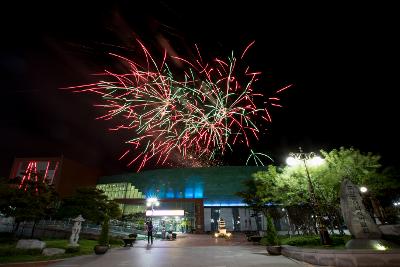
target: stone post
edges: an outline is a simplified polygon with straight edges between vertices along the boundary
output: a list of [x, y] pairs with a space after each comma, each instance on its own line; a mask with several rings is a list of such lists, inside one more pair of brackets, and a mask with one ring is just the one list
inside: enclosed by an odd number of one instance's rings
[[341, 210], [346, 224], [350, 232], [354, 239], [352, 239], [346, 243], [346, 249], [373, 249], [384, 250], [394, 245], [389, 242], [381, 239], [382, 235], [376, 224], [367, 211], [362, 201], [359, 188], [346, 178], [341, 184], [340, 195], [340, 200]]

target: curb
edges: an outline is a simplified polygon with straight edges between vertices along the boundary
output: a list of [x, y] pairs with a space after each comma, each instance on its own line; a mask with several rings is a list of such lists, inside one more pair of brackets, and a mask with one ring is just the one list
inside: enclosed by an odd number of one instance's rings
[[57, 259], [45, 261], [38, 261], [24, 262], [6, 263], [0, 263], [0, 267], [39, 267], [46, 266], [50, 264], [62, 261], [69, 258], [64, 258], [62, 259]]

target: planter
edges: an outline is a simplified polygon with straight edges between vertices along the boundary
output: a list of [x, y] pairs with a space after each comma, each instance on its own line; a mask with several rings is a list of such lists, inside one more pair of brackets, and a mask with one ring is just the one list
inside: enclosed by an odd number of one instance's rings
[[277, 245], [278, 246], [267, 246], [266, 248], [269, 254], [272, 255], [281, 255], [281, 246]]
[[107, 245], [96, 245], [94, 248], [94, 250], [95, 254], [99, 255], [101, 254], [105, 254], [109, 248], [109, 246]]

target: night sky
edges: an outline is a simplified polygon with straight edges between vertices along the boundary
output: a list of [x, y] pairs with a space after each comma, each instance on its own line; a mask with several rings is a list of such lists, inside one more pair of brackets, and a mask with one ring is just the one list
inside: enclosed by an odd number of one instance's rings
[[[91, 106], [96, 100], [88, 95], [77, 95], [58, 89], [95, 81], [93, 74], [113, 66], [114, 62], [106, 54], [111, 52], [131, 57], [135, 55], [135, 37], [157, 52], [161, 38], [167, 40], [179, 55], [190, 56], [196, 43], [204, 56], [228, 56], [232, 50], [240, 52], [252, 41], [257, 41], [247, 57], [248, 65], [264, 73], [258, 87], [269, 93], [291, 83], [294, 86], [281, 95], [284, 108], [272, 110], [273, 122], [261, 136], [262, 140], [255, 149], [269, 154], [277, 164], [282, 163], [288, 153], [302, 146], [305, 151], [328, 150], [342, 146], [358, 148], [362, 151], [382, 154], [382, 163], [400, 166], [398, 114], [399, 63], [396, 18], [392, 13], [393, 7], [372, 5], [354, 6], [343, 5], [277, 6], [259, 1], [244, 1], [240, 3], [211, 1], [177, 1], [173, 4], [166, 1], [147, 1], [139, 4], [134, 1], [110, 1], [103, 3], [96, 1], [61, 1], [48, 5], [35, 3], [30, 6], [16, 1], [13, 6], [3, 7], [1, 19], [2, 37], [0, 56], [1, 81], [0, 85], [2, 102], [0, 106], [1, 130], [0, 148], [1, 154], [0, 175], [7, 177], [14, 157], [45, 156], [65, 156], [91, 166], [101, 168], [107, 173], [117, 173], [131, 170], [117, 160], [124, 149], [124, 137], [107, 131], [109, 123], [93, 119], [101, 113]], [[246, 158], [238, 149], [223, 160], [230, 165], [243, 164]]]

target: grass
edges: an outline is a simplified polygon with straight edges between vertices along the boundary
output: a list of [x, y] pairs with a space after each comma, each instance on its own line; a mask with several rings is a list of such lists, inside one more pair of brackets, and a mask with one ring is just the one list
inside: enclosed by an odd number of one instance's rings
[[[40, 253], [40, 251], [24, 250], [15, 249], [16, 243], [0, 243], [0, 262], [3, 263], [24, 262], [31, 261], [45, 261], [50, 260], [61, 259], [75, 256], [91, 254], [94, 253], [93, 249], [97, 242], [96, 240], [87, 240], [83, 239], [79, 240], [80, 248], [79, 252], [60, 254], [62, 255], [49, 256], [45, 256]], [[68, 240], [53, 239], [44, 240], [47, 248], [59, 248], [66, 249], [68, 245]]]

